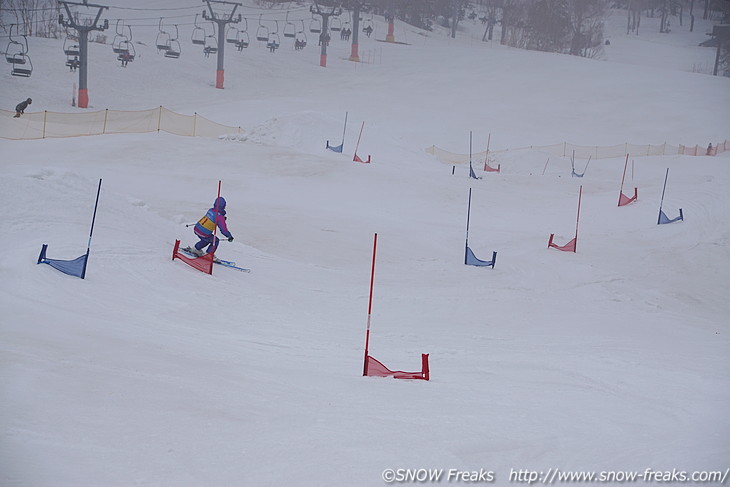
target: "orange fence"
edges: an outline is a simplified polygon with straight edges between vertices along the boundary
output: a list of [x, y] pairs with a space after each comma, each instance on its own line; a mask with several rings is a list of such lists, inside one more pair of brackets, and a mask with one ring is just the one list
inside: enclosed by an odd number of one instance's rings
[[218, 137], [229, 134], [242, 134], [243, 130], [239, 127], [226, 126], [209, 120], [197, 114], [191, 115], [182, 115], [161, 107], [139, 111], [120, 111], [108, 109], [94, 112], [64, 113], [54, 112], [41, 112], [27, 113], [18, 118], [13, 118], [14, 112], [0, 110], [0, 138], [6, 139], [19, 140], [96, 135], [106, 134], [164, 132], [184, 136]]
[[[623, 144], [611, 146], [580, 146], [566, 143], [544, 146], [533, 146], [494, 151], [489, 150], [489, 156], [510, 151], [525, 150], [531, 150], [549, 153], [556, 156], [571, 157], [574, 150], [576, 157], [586, 159], [590, 157], [594, 159], [615, 158], [622, 157], [629, 153], [632, 157], [681, 154], [686, 155], [706, 155], [713, 156], [730, 149], [730, 141], [726, 141], [706, 147], [697, 146], [673, 146], [668, 144], [650, 145]], [[450, 164], [469, 163], [470, 154], [460, 154], [447, 151], [434, 145], [424, 150], [437, 157], [440, 161]], [[484, 160], [487, 155], [487, 150], [471, 154], [472, 161]]]

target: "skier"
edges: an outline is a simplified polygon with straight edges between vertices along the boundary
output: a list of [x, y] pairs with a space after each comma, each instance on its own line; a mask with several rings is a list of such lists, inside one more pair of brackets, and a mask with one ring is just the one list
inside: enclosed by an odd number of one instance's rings
[[[218, 197], [215, 201], [213, 207], [208, 210], [205, 215], [196, 224], [194, 228], [194, 233], [201, 240], [192, 248], [188, 247], [194, 255], [202, 256], [206, 253], [214, 253], [218, 246], [219, 240], [213, 233], [217, 225], [221, 232], [231, 243], [234, 239], [227, 227], [226, 220], [226, 210], [225, 212], [226, 200], [222, 197]], [[206, 245], [208, 246], [204, 253], [203, 249]]]
[[27, 98], [27, 99], [23, 101], [16, 106], [16, 113], [13, 118], [19, 118], [23, 113], [24, 115], [24, 110], [32, 103], [32, 99], [31, 98]]

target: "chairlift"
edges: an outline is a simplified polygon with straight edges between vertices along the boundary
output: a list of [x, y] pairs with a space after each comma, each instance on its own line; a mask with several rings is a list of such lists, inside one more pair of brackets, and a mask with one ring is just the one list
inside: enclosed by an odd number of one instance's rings
[[155, 43], [158, 51], [165, 51], [169, 50], [170, 46], [170, 41], [171, 37], [170, 34], [162, 30], [162, 22], [163, 18], [160, 19], [158, 26], [159, 31], [157, 35]]
[[194, 22], [195, 27], [193, 29], [191, 39], [193, 44], [198, 45], [205, 45], [205, 41], [206, 35], [205, 30], [197, 24], [198, 14], [196, 14]]
[[288, 11], [286, 15], [285, 25], [283, 30], [283, 34], [285, 38], [294, 38], [296, 35], [296, 27], [293, 22], [288, 21], [288, 17], [289, 13]]
[[5, 50], [6, 62], [13, 64], [23, 64], [24, 60], [23, 55], [28, 52], [27, 36], [23, 36], [23, 43], [14, 39], [13, 40], [12, 29], [14, 25], [16, 28], [16, 32], [18, 32], [18, 26], [15, 24], [11, 24], [9, 32], [9, 42]]
[[350, 11], [349, 13], [348, 11], [349, 19], [344, 21], [342, 27], [342, 29], [346, 30], [349, 29], [351, 30], [351, 19], [352, 15]]
[[362, 30], [363, 32], [367, 32], [369, 29], [372, 33], [373, 28], [374, 30], [373, 23], [373, 19], [371, 18], [369, 19], [365, 19], [363, 24], [363, 28]]
[[170, 47], [166, 51], [164, 55], [166, 57], [176, 59], [180, 57], [181, 53], [181, 49], [179, 41], [176, 39], [170, 41]]
[[261, 19], [261, 14], [260, 16], [259, 23], [259, 27], [257, 28], [256, 37], [257, 41], [266, 42], [268, 43], [269, 39], [269, 30], [267, 26], [263, 25]]
[[[120, 54], [125, 51], [121, 46], [123, 42], [127, 42], [131, 39], [124, 33], [124, 24], [122, 23], [120, 31], [120, 24], [121, 20], [117, 20], [115, 31], [116, 33], [113, 39], [112, 44], [113, 53]], [[131, 36], [131, 27], [127, 26], [129, 30]]]
[[226, 31], [226, 42], [229, 43], [234, 44], [238, 42], [238, 34], [239, 32], [237, 28], [230, 25]]
[[306, 47], [307, 41], [307, 37], [306, 35], [304, 22], [302, 19], [302, 29], [296, 33], [295, 40], [295, 50], [298, 45], [300, 49], [304, 49], [302, 48]]
[[334, 16], [330, 21], [330, 30], [337, 32], [341, 31], [342, 29], [342, 23], [338, 16]]
[[78, 44], [74, 38], [67, 36], [64, 41], [63, 50], [66, 55], [67, 56], [71, 57], [80, 55], [80, 49]]
[[273, 51], [273, 50], [278, 49], [279, 46], [280, 48], [281, 43], [279, 35], [277, 32], [275, 32], [270, 34], [269, 39], [267, 43], [267, 47]]
[[136, 54], [134, 46], [132, 42], [128, 40], [124, 40], [120, 45], [120, 51], [117, 57], [118, 60], [130, 62], [134, 61]]
[[321, 29], [322, 29], [321, 25], [321, 21], [318, 19], [313, 18], [310, 23], [309, 29], [311, 33], [321, 33]]
[[26, 77], [30, 77], [32, 73], [33, 67], [30, 57], [25, 53], [19, 53], [15, 55], [15, 59], [12, 63], [13, 67], [11, 73], [14, 76]]
[[20, 43], [16, 42], [11, 42], [7, 47], [5, 52], [6, 62], [13, 64], [22, 64], [23, 57], [22, 56], [25, 52]]
[[178, 29], [177, 24], [174, 24], [175, 30], [175, 36], [170, 35], [169, 46], [167, 50], [165, 51], [164, 56], [169, 58], [178, 59], [181, 54], [181, 46], [178, 37], [179, 33]]
[[215, 29], [215, 24], [213, 24], [213, 33], [205, 37], [203, 50], [205, 55], [213, 54], [217, 53], [218, 49], [218, 43], [216, 34]]
[[243, 30], [238, 30], [237, 35], [236, 43], [235, 44], [239, 52], [243, 50], [243, 49], [248, 47], [250, 42], [249, 39], [249, 35], [247, 31], [247, 20], [243, 17], [244, 25]]

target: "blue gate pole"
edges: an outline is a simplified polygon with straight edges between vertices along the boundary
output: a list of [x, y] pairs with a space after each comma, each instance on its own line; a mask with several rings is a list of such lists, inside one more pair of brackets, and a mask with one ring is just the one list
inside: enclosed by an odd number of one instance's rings
[[89, 257], [91, 241], [93, 233], [94, 223], [95, 225], [95, 219], [97, 211], [100, 192], [101, 187], [102, 183], [101, 177], [98, 186], [96, 198], [92, 220], [90, 232], [87, 246], [86, 257], [80, 278], [84, 279], [88, 262], [88, 257]]
[[661, 215], [663, 203], [668, 176], [669, 168], [667, 168], [665, 176], [665, 179], [661, 198], [660, 205], [660, 209], [658, 223], [658, 225], [661, 220]]

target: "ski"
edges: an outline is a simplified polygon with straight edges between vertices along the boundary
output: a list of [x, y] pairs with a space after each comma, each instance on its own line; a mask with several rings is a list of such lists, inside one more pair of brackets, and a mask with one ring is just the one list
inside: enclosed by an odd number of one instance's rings
[[[251, 270], [247, 268], [240, 267], [236, 265], [235, 261], [224, 260], [214, 257], [213, 264], [217, 264], [233, 269], [243, 272], [250, 272]], [[190, 247], [186, 247], [184, 248], [179, 248], [179, 251], [184, 253], [189, 256], [196, 258], [201, 256], [194, 253]]]
[[252, 269], [236, 266], [234, 262], [222, 260], [220, 260], [216, 258], [214, 260], [214, 264], [218, 264], [222, 266], [242, 272], [250, 273]]

